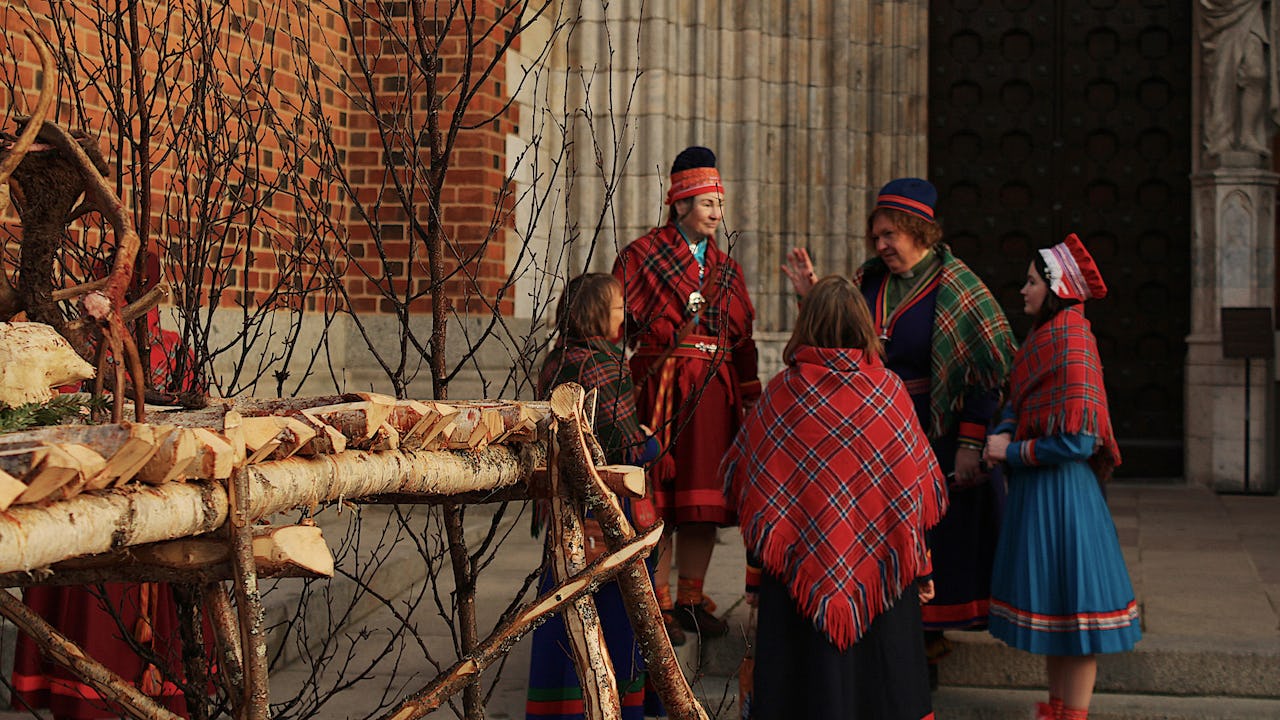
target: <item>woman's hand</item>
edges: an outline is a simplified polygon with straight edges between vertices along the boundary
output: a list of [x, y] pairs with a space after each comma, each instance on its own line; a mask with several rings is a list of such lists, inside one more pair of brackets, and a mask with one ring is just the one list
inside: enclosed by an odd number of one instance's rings
[[917, 581], [919, 598], [921, 604], [929, 603], [935, 596], [935, 587], [934, 582], [931, 578], [930, 580]]
[[986, 447], [982, 458], [989, 463], [1004, 462], [1007, 458], [1007, 449], [1011, 442], [1011, 435], [1008, 433], [1002, 433], [995, 435], [989, 435], [987, 439]]
[[790, 280], [797, 295], [804, 297], [811, 290], [818, 280], [810, 256], [805, 248], [794, 248], [786, 255], [785, 262], [781, 267], [784, 273]]
[[975, 448], [960, 446], [956, 451], [954, 467], [954, 475], [955, 485], [963, 488], [977, 484], [982, 477], [981, 463], [982, 459], [982, 452]]

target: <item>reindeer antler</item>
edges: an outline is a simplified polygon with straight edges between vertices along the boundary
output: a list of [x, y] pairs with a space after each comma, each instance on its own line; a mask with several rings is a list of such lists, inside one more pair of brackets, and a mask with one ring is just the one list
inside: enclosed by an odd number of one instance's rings
[[[76, 140], [64, 129], [55, 123], [46, 121], [43, 125], [44, 137], [56, 148], [74, 159], [85, 181], [85, 191], [114, 230], [117, 240], [113, 264], [102, 291], [89, 292], [83, 303], [86, 315], [106, 325], [105, 339], [109, 342], [112, 355], [116, 360], [113, 419], [118, 422], [123, 412], [123, 396], [125, 365], [133, 385], [136, 418], [140, 423], [145, 417], [144, 399], [147, 382], [136, 345], [124, 325], [122, 310], [127, 305], [126, 292], [132, 279], [134, 262], [140, 246], [140, 239], [119, 197], [112, 191], [92, 160]], [[103, 358], [98, 364], [98, 384], [100, 393], [107, 364]]]
[[31, 113], [30, 119], [5, 157], [0, 162], [0, 214], [7, 209], [9, 202], [9, 180], [14, 170], [21, 162], [35, 140], [44, 122], [53, 103], [56, 83], [57, 73], [54, 60], [50, 50], [41, 37], [31, 29], [26, 29], [24, 34], [36, 49], [40, 59], [42, 70], [41, 86], [36, 104]]
[[[62, 292], [63, 296], [83, 294], [84, 318], [103, 328], [103, 338], [98, 349], [96, 394], [102, 394], [107, 368], [107, 350], [115, 360], [113, 421], [122, 420], [126, 369], [133, 383], [136, 420], [143, 421], [145, 417], [144, 399], [147, 381], [136, 344], [125, 326], [123, 311], [126, 306], [126, 293], [132, 278], [134, 261], [139, 250], [140, 239], [119, 197], [111, 190], [97, 165], [74, 138], [63, 128], [47, 119], [57, 75], [52, 55], [43, 38], [29, 29], [25, 33], [39, 54], [44, 74], [39, 101], [11, 151], [0, 163], [0, 212], [8, 206], [9, 178], [22, 162], [37, 137], [49, 143], [73, 165], [83, 184], [85, 194], [107, 220], [116, 235], [116, 251], [111, 269], [99, 291], [97, 282]], [[41, 313], [45, 304], [54, 302], [50, 292], [45, 292], [41, 297]], [[70, 329], [65, 322], [55, 323], [64, 334]], [[65, 222], [65, 217], [58, 215], [56, 222]], [[35, 307], [25, 307], [30, 315]], [[24, 308], [19, 298], [19, 310]]]
[[[48, 47], [33, 30], [27, 29], [24, 34], [36, 49], [40, 58], [42, 73], [39, 94], [31, 115], [31, 120], [24, 128], [6, 155], [0, 161], [0, 216], [8, 209], [10, 202], [10, 179], [14, 170], [21, 162], [35, 140], [55, 98], [56, 81], [51, 80], [57, 77], [54, 59]], [[0, 272], [0, 319], [8, 319], [22, 310], [22, 301], [4, 273]]]

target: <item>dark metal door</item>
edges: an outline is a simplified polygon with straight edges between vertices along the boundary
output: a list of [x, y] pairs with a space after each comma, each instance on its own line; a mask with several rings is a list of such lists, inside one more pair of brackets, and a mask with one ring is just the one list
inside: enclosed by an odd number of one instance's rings
[[1078, 233], [1097, 260], [1111, 293], [1086, 308], [1101, 349], [1113, 419], [1125, 462], [1117, 477], [1175, 477], [1182, 472], [1184, 338], [1189, 332], [1191, 4], [1182, 0], [932, 0], [930, 18], [930, 176], [940, 190], [940, 215], [949, 242], [997, 294], [1021, 339], [1028, 327], [1018, 292], [1034, 250], [1060, 241], [1069, 231]]

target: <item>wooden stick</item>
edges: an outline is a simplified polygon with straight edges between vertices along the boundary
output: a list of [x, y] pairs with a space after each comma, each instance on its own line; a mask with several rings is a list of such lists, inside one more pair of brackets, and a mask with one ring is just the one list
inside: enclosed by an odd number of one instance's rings
[[[708, 720], [707, 714], [692, 692], [671, 646], [647, 569], [642, 561], [636, 561], [617, 576], [621, 591], [643, 657], [656, 690], [673, 720]], [[585, 434], [584, 391], [580, 385], [569, 383], [554, 388], [551, 399], [551, 409], [557, 423], [556, 436], [559, 443], [559, 465], [565, 482], [582, 494], [587, 507], [601, 525], [606, 544], [612, 551], [622, 547], [635, 536], [635, 531], [625, 517], [617, 500], [596, 473]]]
[[229, 505], [230, 511], [227, 526], [232, 549], [232, 560], [235, 571], [233, 585], [239, 610], [239, 623], [242, 652], [247, 661], [244, 668], [245, 678], [242, 696], [242, 720], [269, 720], [268, 672], [267, 653], [263, 623], [264, 619], [258, 588], [249, 515], [249, 483], [244, 469], [240, 468], [233, 472], [229, 485], [230, 493]]
[[594, 561], [580, 574], [554, 588], [531, 603], [527, 604], [509, 621], [497, 629], [477, 647], [473, 654], [460, 660], [425, 686], [405, 699], [402, 704], [382, 716], [380, 720], [412, 720], [423, 717], [439, 707], [452, 695], [479, 676], [483, 670], [505, 655], [506, 650], [543, 621], [548, 615], [561, 609], [582, 595], [593, 592], [599, 586], [638, 561], [643, 565], [643, 560], [656, 546], [663, 528], [660, 523], [643, 535], [635, 538], [618, 550]]
[[237, 622], [226, 591], [221, 582], [216, 582], [205, 585], [203, 595], [205, 612], [213, 629], [215, 646], [221, 670], [216, 676], [230, 699], [233, 717], [240, 717], [242, 699], [244, 692], [244, 673], [243, 658], [238, 640]]
[[0, 592], [0, 612], [36, 643], [43, 655], [56, 664], [66, 669], [95, 691], [104, 699], [119, 706], [135, 718], [146, 720], [180, 720], [178, 716], [161, 706], [104, 666], [86, 655], [76, 644], [33, 612], [19, 600], [5, 592]]
[[[591, 595], [582, 595], [561, 612], [571, 655], [579, 676], [584, 706], [584, 717], [589, 720], [613, 719], [621, 716], [615, 669], [607, 649], [597, 610]], [[585, 569], [584, 533], [581, 520], [568, 503], [557, 496], [550, 499], [551, 517], [548, 529], [552, 569], [557, 582], [565, 582]], [[556, 461], [558, 455], [553, 438], [549, 469], [553, 493], [559, 483]]]

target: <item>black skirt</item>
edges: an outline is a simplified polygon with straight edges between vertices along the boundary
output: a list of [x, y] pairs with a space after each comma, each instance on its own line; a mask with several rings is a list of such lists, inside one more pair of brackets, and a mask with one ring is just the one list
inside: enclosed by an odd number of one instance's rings
[[752, 715], [753, 720], [795, 719], [920, 720], [933, 717], [922, 631], [920, 606], [914, 584], [890, 609], [875, 618], [859, 642], [841, 654], [830, 639], [801, 614], [783, 583], [765, 572], [760, 588]]

